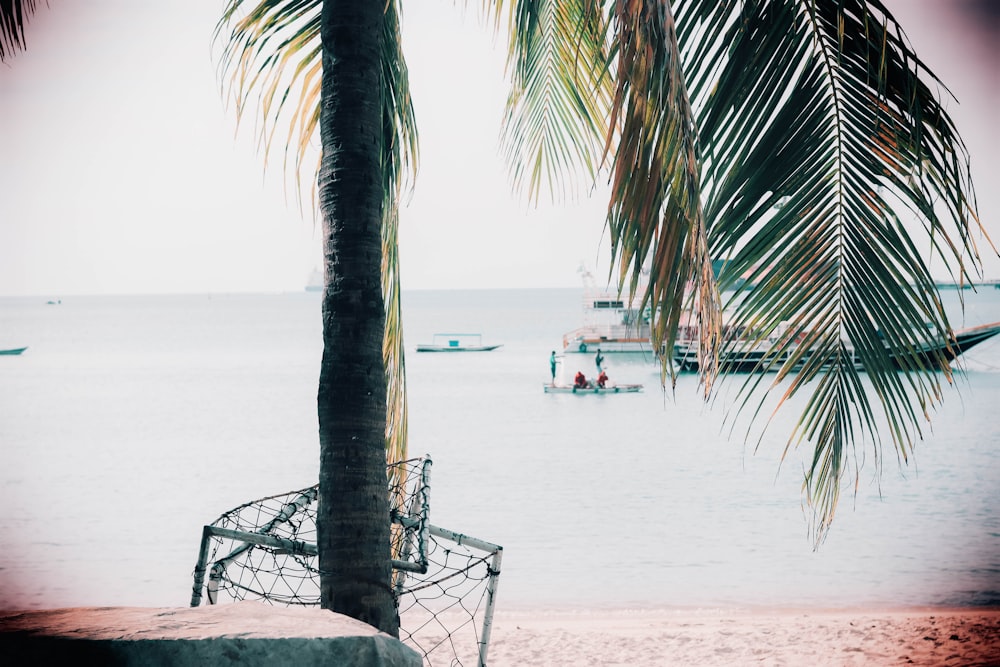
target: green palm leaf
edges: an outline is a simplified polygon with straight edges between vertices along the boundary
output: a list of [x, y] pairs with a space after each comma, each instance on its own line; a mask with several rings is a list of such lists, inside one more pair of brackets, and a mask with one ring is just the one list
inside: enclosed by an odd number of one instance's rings
[[[731, 326], [772, 337], [788, 326], [781, 349], [792, 349], [795, 333], [814, 351], [806, 360], [800, 348], [775, 375], [748, 375], [741, 384], [742, 406], [763, 404], [761, 389], [781, 391], [781, 403], [801, 391], [809, 394], [798, 426], [788, 441], [789, 448], [808, 441], [815, 449], [805, 475], [804, 494], [815, 511], [815, 538], [821, 540], [833, 516], [844, 477], [850, 476], [851, 452], [861, 443], [872, 442], [878, 455], [883, 422], [900, 459], [907, 460], [931, 405], [941, 400], [941, 380], [951, 381], [950, 367], [943, 355], [929, 368], [915, 350], [921, 343], [953, 336], [927, 264], [925, 244], [962, 280], [969, 280], [968, 266], [979, 261], [971, 231], [978, 224], [966, 150], [946, 113], [921, 76], [930, 76], [902, 37], [899, 27], [879, 2], [747, 2], [722, 6], [713, 0], [677, 2], [679, 33], [694, 40], [683, 45], [703, 155], [704, 199], [713, 256], [728, 258], [719, 279], [724, 288], [745, 279], [757, 286], [751, 292], [735, 292], [727, 307], [732, 313]], [[915, 213], [923, 227], [914, 231], [900, 221], [906, 210]], [[713, 43], [727, 45], [708, 59]], [[904, 368], [897, 372], [889, 347]]]
[[543, 180], [551, 187], [568, 185], [579, 180], [571, 177], [581, 166], [588, 177], [596, 174], [601, 160], [606, 130], [602, 121], [610, 113], [611, 83], [603, 65], [607, 58], [605, 45], [606, 27], [603, 14], [594, 10], [593, 0], [533, 0], [518, 3], [513, 9], [510, 50], [511, 89], [502, 137], [515, 188], [526, 190], [530, 199], [536, 200]]

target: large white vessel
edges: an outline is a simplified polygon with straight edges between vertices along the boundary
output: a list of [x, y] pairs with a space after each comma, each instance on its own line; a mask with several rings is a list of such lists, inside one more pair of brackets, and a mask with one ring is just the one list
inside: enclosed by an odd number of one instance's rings
[[640, 296], [632, 297], [606, 289], [595, 288], [592, 274], [582, 265], [579, 270], [584, 280], [583, 321], [581, 326], [563, 335], [563, 353], [595, 353], [599, 349], [604, 353], [638, 353], [653, 354], [650, 339], [650, 311], [640, 307]]

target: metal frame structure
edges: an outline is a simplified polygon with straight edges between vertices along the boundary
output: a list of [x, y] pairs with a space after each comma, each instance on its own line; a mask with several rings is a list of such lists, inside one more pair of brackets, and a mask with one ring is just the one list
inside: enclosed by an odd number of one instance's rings
[[[503, 550], [501, 546], [429, 523], [430, 468], [432, 463], [429, 456], [389, 465], [391, 517], [393, 528], [393, 587], [398, 605], [403, 596], [412, 595], [416, 598], [422, 590], [439, 582], [434, 580], [435, 573], [429, 574], [429, 545], [434, 538], [451, 542], [458, 546], [483, 552], [484, 556], [476, 561], [488, 562], [483, 617], [477, 640], [477, 660], [480, 667], [486, 665]], [[293, 556], [298, 566], [308, 570], [307, 579], [314, 579], [317, 571], [307, 563], [318, 556], [317, 544], [304, 540], [290, 539], [274, 533], [284, 531], [290, 535], [313, 518], [308, 511], [319, 495], [318, 485], [301, 491], [278, 510], [270, 520], [252, 531], [232, 529], [217, 525], [227, 517], [257, 503], [278, 498], [274, 496], [243, 505], [222, 515], [213, 523], [203, 527], [198, 559], [193, 574], [191, 607], [200, 606], [204, 591], [208, 604], [217, 604], [219, 591], [231, 566], [247, 567], [239, 562], [258, 547], [280, 556]], [[318, 595], [295, 602], [273, 599], [267, 592], [236, 584], [229, 578], [229, 586], [273, 603], [319, 605]], [[232, 541], [236, 546], [224, 555], [209, 562], [212, 543], [219, 539]], [[406, 465], [418, 468], [420, 473], [407, 478]], [[439, 575], [444, 579], [455, 577], [456, 572]], [[424, 650], [425, 660], [429, 659], [432, 649]], [[453, 549], [445, 547], [442, 552], [451, 553]]]

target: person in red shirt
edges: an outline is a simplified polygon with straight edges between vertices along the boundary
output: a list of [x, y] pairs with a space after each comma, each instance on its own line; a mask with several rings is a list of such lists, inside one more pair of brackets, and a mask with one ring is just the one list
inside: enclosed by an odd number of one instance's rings
[[578, 371], [575, 377], [574, 382], [574, 386], [578, 388], [583, 388], [587, 387], [587, 380], [582, 372]]
[[597, 379], [597, 387], [604, 388], [607, 382], [608, 378], [607, 373], [602, 370], [600, 374]]

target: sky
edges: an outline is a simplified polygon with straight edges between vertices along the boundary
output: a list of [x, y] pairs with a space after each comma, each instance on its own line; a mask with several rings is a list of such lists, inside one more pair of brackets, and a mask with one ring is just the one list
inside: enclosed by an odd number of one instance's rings
[[[302, 213], [277, 159], [264, 170], [262, 154], [255, 150], [252, 121], [237, 130], [235, 112], [224, 103], [211, 37], [223, 0], [179, 0], [169, 3], [137, 3], [131, 0], [51, 1], [32, 17], [27, 30], [28, 49], [0, 65], [0, 295], [43, 295], [51, 299], [73, 294], [275, 292], [301, 290], [313, 269], [321, 266], [319, 224]], [[473, 9], [466, 12], [453, 0], [403, 0], [403, 38], [421, 141], [421, 165], [414, 193], [401, 211], [400, 250], [403, 289], [578, 287], [580, 262], [605, 272], [609, 256], [603, 228], [607, 188], [585, 189], [572, 201], [531, 203], [511, 191], [498, 140], [506, 95], [503, 48]], [[959, 100], [946, 104], [970, 150], [980, 214], [991, 235], [1000, 243], [1000, 135], [993, 118], [1000, 102], [1000, 10], [988, 0], [886, 0], [920, 55]], [[982, 242], [985, 278], [1000, 279], [1000, 259]]]

